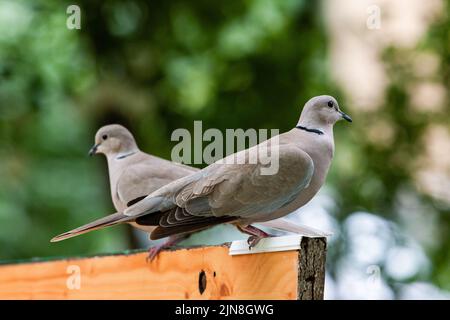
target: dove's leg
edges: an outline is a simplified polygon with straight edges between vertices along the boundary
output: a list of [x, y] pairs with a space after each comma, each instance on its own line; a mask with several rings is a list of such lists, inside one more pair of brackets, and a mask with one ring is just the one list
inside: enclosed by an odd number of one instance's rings
[[153, 261], [154, 259], [158, 254], [162, 250], [175, 245], [184, 240], [188, 238], [190, 236], [189, 232], [184, 234], [179, 234], [171, 236], [168, 237], [165, 241], [150, 248], [149, 249], [148, 254], [147, 261]]
[[258, 244], [261, 239], [269, 237], [272, 237], [273, 235], [267, 233], [251, 225], [249, 225], [244, 227], [242, 226], [237, 226], [238, 229], [242, 232], [250, 235], [250, 236], [247, 241], [249, 248], [250, 249]]

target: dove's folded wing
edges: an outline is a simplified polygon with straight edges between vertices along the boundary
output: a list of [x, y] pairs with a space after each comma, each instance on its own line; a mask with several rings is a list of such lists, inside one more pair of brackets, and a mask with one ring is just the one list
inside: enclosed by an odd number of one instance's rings
[[159, 226], [150, 236], [154, 239], [177, 233], [198, 230], [216, 224], [260, 215], [263, 216], [274, 211], [293, 200], [301, 190], [308, 186], [314, 170], [314, 165], [308, 154], [293, 145], [281, 145], [279, 149], [279, 171], [272, 175], [261, 174], [261, 169], [266, 165], [259, 163], [251, 164], [215, 163], [198, 173], [174, 182], [160, 189], [142, 201], [127, 209], [126, 214], [137, 218], [153, 213], [163, 213], [160, 220]]
[[123, 203], [127, 204], [136, 199], [145, 197], [161, 187], [173, 181], [173, 179], [162, 173], [158, 167], [145, 164], [136, 164], [125, 169], [117, 181], [117, 196]]

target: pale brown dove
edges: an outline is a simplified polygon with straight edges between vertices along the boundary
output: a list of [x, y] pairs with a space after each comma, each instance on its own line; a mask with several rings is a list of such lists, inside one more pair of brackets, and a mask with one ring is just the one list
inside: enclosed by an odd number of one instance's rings
[[[244, 232], [250, 234], [248, 241], [251, 247], [257, 244], [260, 239], [269, 235], [250, 224], [276, 219], [282, 217], [306, 204], [318, 191], [324, 182], [334, 153], [333, 125], [339, 120], [344, 119], [351, 122], [351, 118], [340, 110], [337, 102], [332, 96], [319, 96], [311, 99], [305, 104], [297, 125], [294, 129], [218, 161], [201, 170], [167, 184], [121, 212], [116, 213], [55, 237], [51, 241], [58, 241], [100, 228], [117, 224], [133, 222], [142, 226], [158, 226], [151, 233], [150, 238], [154, 239], [201, 230], [222, 223], [232, 223]], [[270, 151], [270, 155], [278, 155], [278, 169], [275, 174], [262, 174], [268, 166], [266, 161], [272, 159], [263, 151], [265, 146]], [[256, 162], [249, 161], [256, 158]]]
[[[99, 154], [100, 153], [105, 155], [107, 160], [111, 195], [112, 201], [117, 211], [122, 212], [130, 205], [170, 182], [200, 170], [195, 168], [175, 163], [140, 151], [133, 136], [125, 127], [115, 124], [100, 127], [95, 136], [95, 145], [89, 150], [89, 155]], [[177, 235], [170, 237], [164, 242], [151, 248], [150, 251], [150, 258], [153, 258], [161, 249], [175, 244], [184, 239], [186, 235]], [[151, 233], [155, 227], [139, 225], [131, 221], [128, 223], [137, 228], [145, 231]]]

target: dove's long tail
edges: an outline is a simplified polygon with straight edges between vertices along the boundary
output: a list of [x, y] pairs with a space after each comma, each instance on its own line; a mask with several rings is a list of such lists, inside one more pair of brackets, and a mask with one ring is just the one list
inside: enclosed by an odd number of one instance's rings
[[315, 228], [304, 225], [298, 224], [286, 218], [279, 218], [274, 220], [264, 222], [256, 223], [258, 224], [267, 227], [273, 228], [278, 230], [290, 232], [309, 237], [327, 237], [332, 235], [332, 233], [322, 231]]
[[50, 240], [52, 242], [56, 242], [64, 240], [70, 238], [92, 231], [114, 225], [130, 220], [130, 218], [122, 213], [115, 213], [99, 219], [87, 224], [72, 230], [59, 235]]

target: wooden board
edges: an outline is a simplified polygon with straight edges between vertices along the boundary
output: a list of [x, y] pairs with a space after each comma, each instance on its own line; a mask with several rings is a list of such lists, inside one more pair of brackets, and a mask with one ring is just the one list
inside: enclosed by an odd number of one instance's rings
[[[225, 246], [218, 246], [164, 251], [152, 262], [146, 262], [146, 252], [130, 254], [18, 264], [0, 266], [0, 299], [287, 299], [310, 298], [320, 299], [323, 294], [323, 266], [315, 264], [319, 276], [313, 278], [312, 291], [307, 281], [311, 281], [311, 276], [306, 264], [302, 270], [302, 260], [307, 263], [308, 254], [297, 251], [276, 252], [237, 256], [230, 256], [228, 252], [229, 248]], [[325, 254], [324, 244], [320, 254]], [[304, 279], [303, 287], [298, 287]], [[312, 272], [316, 274], [315, 268]]]

